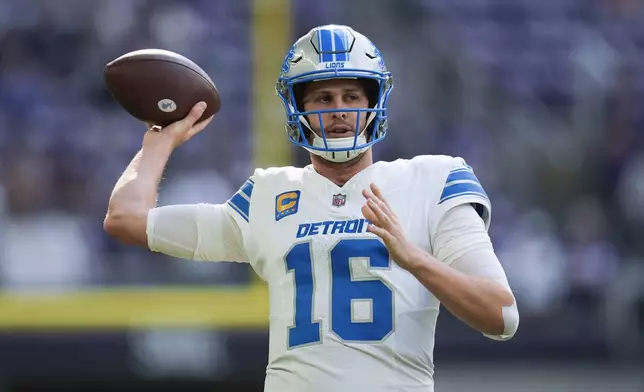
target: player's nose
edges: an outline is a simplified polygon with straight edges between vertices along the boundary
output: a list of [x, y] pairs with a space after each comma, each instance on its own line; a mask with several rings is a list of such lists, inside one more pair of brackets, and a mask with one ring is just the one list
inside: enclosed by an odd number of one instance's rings
[[[346, 113], [348, 112], [333, 112], [332, 114], [332, 118], [335, 119], [347, 119], [348, 114]], [[338, 109], [340, 109], [339, 107]]]
[[[346, 108], [346, 105], [341, 96], [334, 96], [332, 100], [330, 109], [335, 110]], [[344, 112], [339, 111], [337, 112], [332, 112], [333, 117], [335, 118], [339, 117], [344, 118], [346, 118], [347, 114], [348, 113]]]
[[[335, 99], [333, 102], [332, 109], [334, 110], [338, 110], [346, 108], [346, 107], [343, 102], [339, 99]], [[346, 119], [349, 113], [340, 111], [331, 112], [332, 118], [337, 119], [337, 118]]]

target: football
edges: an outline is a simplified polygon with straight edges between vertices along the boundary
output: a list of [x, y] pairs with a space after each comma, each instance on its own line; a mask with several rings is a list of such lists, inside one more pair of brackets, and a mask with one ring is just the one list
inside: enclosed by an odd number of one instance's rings
[[125, 54], [108, 63], [104, 70], [104, 80], [111, 95], [130, 115], [144, 122], [164, 127], [185, 117], [193, 106], [200, 101], [206, 102], [208, 106], [199, 121], [203, 121], [219, 111], [222, 106], [218, 90], [208, 74], [191, 60], [174, 52], [157, 49], [144, 49]]

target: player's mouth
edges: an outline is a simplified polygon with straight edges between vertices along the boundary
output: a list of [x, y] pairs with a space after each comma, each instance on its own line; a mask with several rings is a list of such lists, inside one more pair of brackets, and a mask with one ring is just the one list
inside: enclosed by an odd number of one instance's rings
[[351, 137], [355, 134], [353, 130], [350, 126], [346, 125], [342, 125], [338, 124], [340, 125], [335, 125], [325, 130], [327, 137], [332, 138], [338, 138]]

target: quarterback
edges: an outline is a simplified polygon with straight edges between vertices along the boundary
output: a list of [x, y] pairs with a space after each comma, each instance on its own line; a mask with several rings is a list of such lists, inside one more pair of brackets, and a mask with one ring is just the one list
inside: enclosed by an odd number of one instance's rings
[[491, 217], [491, 202], [472, 169], [460, 158], [445, 156], [423, 156], [391, 162], [373, 162], [371, 146], [383, 140], [387, 132], [387, 102], [394, 83], [380, 53], [368, 38], [347, 26], [330, 25], [314, 28], [290, 47], [275, 87], [286, 111], [286, 133], [290, 142], [309, 151], [311, 164], [303, 168], [285, 167], [258, 169], [226, 203], [156, 207], [158, 185], [171, 152], [207, 126], [211, 119], [196, 124], [205, 107], [199, 102], [185, 119], [161, 129], [150, 129], [144, 135], [142, 147], [118, 181], [111, 196], [104, 224], [107, 233], [126, 243], [141, 246], [176, 257], [196, 260], [246, 262], [268, 284], [270, 309], [270, 349], [265, 384], [266, 392], [387, 391], [433, 391], [433, 356], [435, 328], [440, 304], [469, 326], [492, 340], [509, 340], [518, 329], [519, 317], [514, 297], [487, 233]]

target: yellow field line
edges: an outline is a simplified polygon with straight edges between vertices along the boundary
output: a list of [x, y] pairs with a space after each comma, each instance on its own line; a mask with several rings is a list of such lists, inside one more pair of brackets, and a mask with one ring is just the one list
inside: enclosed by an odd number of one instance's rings
[[100, 289], [55, 293], [14, 293], [0, 292], [0, 329], [72, 329], [117, 328], [185, 327], [198, 328], [265, 328], [268, 323], [268, 291], [263, 287], [254, 287], [250, 289], [168, 288], [149, 289], [141, 288], [111, 289]]

